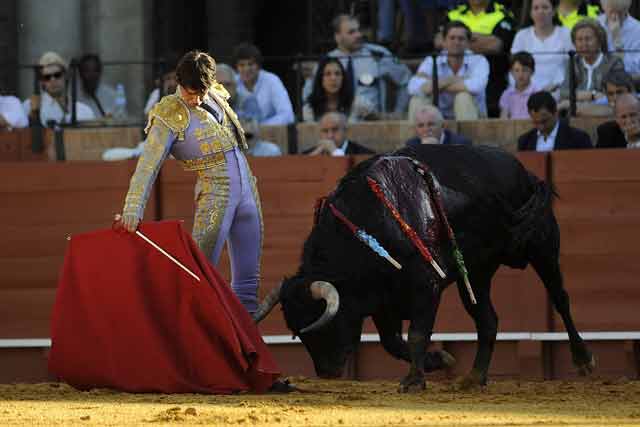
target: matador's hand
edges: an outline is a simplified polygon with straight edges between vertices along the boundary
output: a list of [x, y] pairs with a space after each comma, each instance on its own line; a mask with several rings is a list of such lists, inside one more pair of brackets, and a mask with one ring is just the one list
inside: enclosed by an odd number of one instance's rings
[[116, 214], [114, 218], [115, 224], [118, 227], [124, 228], [127, 232], [134, 233], [139, 225], [140, 219], [136, 215], [124, 214], [126, 215]]

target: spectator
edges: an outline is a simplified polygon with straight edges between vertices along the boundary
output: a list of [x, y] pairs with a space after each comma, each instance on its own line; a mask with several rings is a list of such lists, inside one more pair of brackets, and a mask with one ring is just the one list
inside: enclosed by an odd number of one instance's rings
[[605, 28], [607, 35], [608, 50], [616, 52], [623, 60], [626, 71], [631, 74], [636, 82], [640, 82], [640, 21], [629, 15], [629, 10], [631, 6], [631, 0], [602, 0], [602, 4], [604, 13], [598, 17], [598, 22]]
[[[41, 88], [41, 94], [32, 96], [23, 102], [23, 108], [26, 114], [32, 119], [39, 117], [40, 121], [43, 126], [49, 126], [56, 123], [67, 123], [71, 122], [70, 98], [68, 94], [67, 85], [67, 65], [60, 55], [54, 52], [46, 52], [39, 60], [39, 77]], [[80, 101], [76, 101], [76, 117], [78, 121], [86, 121], [95, 120], [96, 117], [90, 107]]]
[[0, 130], [11, 130], [15, 128], [24, 128], [28, 126], [28, 119], [20, 101], [16, 96], [4, 96], [0, 95]]
[[[338, 58], [342, 64], [348, 80], [352, 82], [356, 99], [362, 99], [368, 105], [373, 105], [376, 113], [386, 112], [386, 89], [384, 79], [390, 79], [397, 87], [397, 96], [394, 110], [397, 115], [405, 113], [408, 101], [406, 89], [411, 73], [407, 66], [401, 63], [384, 47], [368, 43], [364, 43], [357, 18], [347, 15], [338, 15], [333, 21], [334, 35], [337, 48], [329, 52], [328, 56]], [[312, 82], [309, 78], [305, 83], [303, 94], [305, 99], [310, 95]]]
[[[513, 16], [510, 11], [501, 4], [493, 0], [469, 0], [448, 13], [448, 20], [453, 21], [461, 21], [469, 27], [472, 33], [470, 48], [474, 53], [486, 55], [490, 65], [490, 72], [489, 79], [486, 89], [486, 100], [490, 118], [499, 116], [499, 99], [507, 85], [507, 76], [509, 68], [508, 56], [515, 33]], [[439, 43], [436, 39], [436, 48]]]
[[237, 77], [232, 67], [223, 63], [219, 63], [217, 66], [217, 82], [223, 85], [224, 87], [230, 95], [229, 104], [241, 120], [249, 121], [252, 120], [258, 120], [260, 116], [260, 109], [256, 97], [252, 95], [247, 96], [243, 98], [238, 94], [237, 87]]
[[[471, 120], [486, 116], [485, 90], [489, 76], [489, 65], [486, 59], [480, 55], [474, 55], [468, 50], [471, 34], [469, 29], [463, 22], [453, 21], [447, 24], [444, 30], [444, 50], [441, 56], [437, 57], [436, 62], [438, 73], [439, 107], [446, 119]], [[414, 116], [413, 110], [423, 103], [432, 103], [433, 82], [432, 78], [433, 58], [428, 56], [420, 65], [416, 75], [409, 81], [409, 93], [414, 96], [411, 103], [410, 117]]]
[[236, 81], [238, 94], [241, 100], [254, 96], [259, 108], [259, 116], [254, 118], [262, 125], [287, 125], [294, 122], [293, 108], [288, 94], [282, 82], [278, 76], [262, 69], [262, 54], [256, 46], [246, 43], [237, 46], [234, 50], [234, 63], [239, 76]]
[[260, 139], [260, 129], [259, 125], [255, 119], [250, 119], [248, 120], [242, 120], [241, 125], [245, 132], [245, 136], [248, 147], [247, 154], [256, 157], [266, 157], [281, 156], [282, 154], [280, 147], [272, 142]]
[[[576, 94], [576, 101], [581, 102], [594, 102], [605, 96], [601, 91], [603, 77], [611, 71], [624, 71], [624, 66], [621, 59], [607, 52], [607, 41], [604, 29], [594, 19], [583, 19], [574, 26], [571, 32], [572, 40], [576, 47], [577, 54], [574, 59]], [[569, 79], [567, 76], [560, 90], [560, 98], [567, 101], [570, 94]], [[565, 75], [569, 76], [570, 70], [568, 65]]]
[[102, 63], [98, 55], [94, 54], [86, 54], [79, 59], [79, 81], [78, 100], [84, 103], [90, 107], [96, 117], [109, 117], [113, 115], [116, 105], [116, 90], [112, 87], [102, 81], [102, 74], [103, 68]]
[[154, 105], [160, 100], [162, 96], [173, 94], [175, 93], [178, 83], [177, 82], [176, 69], [179, 58], [174, 54], [169, 55], [165, 64], [165, 71], [160, 78], [157, 86], [150, 94], [144, 108], [145, 117]]
[[560, 0], [559, 3], [556, 16], [557, 16], [562, 25], [571, 30], [577, 23], [583, 19], [588, 18], [596, 19], [600, 13], [600, 6], [589, 4], [589, 2], [585, 0]]
[[516, 85], [508, 87], [502, 95], [499, 102], [501, 111], [500, 117], [503, 119], [528, 119], [529, 117], [527, 102], [531, 94], [540, 89], [532, 82], [532, 75], [535, 71], [536, 63], [533, 56], [525, 51], [514, 53], [511, 58], [511, 73]]
[[431, 105], [425, 105], [415, 110], [414, 116], [412, 118], [415, 129], [416, 136], [406, 141], [405, 146], [417, 146], [421, 144], [466, 145], [471, 145], [471, 141], [461, 135], [457, 135], [449, 130], [444, 128], [444, 119], [440, 111], [435, 107]]
[[[608, 121], [601, 124], [597, 127], [597, 141], [596, 148], [625, 148], [627, 145], [627, 141], [623, 132], [615, 116], [614, 120]], [[621, 89], [625, 86], [618, 86], [619, 91], [611, 103], [614, 107], [614, 111], [617, 104], [617, 100], [628, 94], [634, 97], [636, 97], [632, 90], [627, 90], [627, 88]], [[629, 107], [628, 103], [622, 108], [624, 109]]]
[[592, 146], [589, 135], [583, 131], [569, 126], [566, 122], [559, 120], [556, 101], [550, 93], [546, 91], [541, 91], [533, 94], [529, 97], [528, 104], [529, 114], [535, 128], [520, 136], [518, 140], [518, 151], [536, 151], [541, 152], [566, 149], [579, 149], [592, 148]]
[[609, 141], [607, 146], [601, 145], [600, 148], [614, 148], [618, 147], [623, 148], [640, 148], [640, 102], [636, 96], [632, 94], [622, 94], [617, 100], [615, 106], [615, 113], [616, 121], [624, 139], [617, 139]]
[[[616, 97], [622, 94], [635, 92], [633, 79], [628, 73], [622, 70], [613, 70], [605, 75], [602, 81], [601, 91], [607, 95], [593, 102], [581, 102], [577, 103], [577, 116], [584, 117], [602, 117], [613, 116], [613, 109]], [[564, 101], [565, 104], [568, 108], [568, 101]]]
[[511, 53], [525, 51], [533, 54], [535, 61], [535, 72], [532, 79], [535, 87], [552, 92], [559, 88], [564, 80], [564, 75], [568, 61], [568, 52], [574, 50], [569, 29], [561, 25], [556, 14], [557, 0], [531, 0], [530, 12], [523, 28], [516, 33], [511, 49]]
[[304, 151], [303, 154], [312, 155], [319, 155], [321, 154], [335, 156], [340, 156], [358, 154], [374, 154], [374, 151], [346, 138], [347, 124], [347, 120], [344, 114], [336, 112], [328, 112], [323, 115], [318, 124], [320, 139], [317, 144], [313, 147]]
[[375, 115], [375, 105], [367, 103], [367, 100], [360, 97], [355, 103], [352, 84], [345, 77], [345, 71], [338, 58], [325, 56], [320, 61], [318, 65], [318, 70], [314, 78], [312, 91], [304, 105], [303, 110], [303, 117], [304, 121], [317, 121], [325, 112], [336, 111], [344, 114], [349, 117], [349, 122], [355, 122]]

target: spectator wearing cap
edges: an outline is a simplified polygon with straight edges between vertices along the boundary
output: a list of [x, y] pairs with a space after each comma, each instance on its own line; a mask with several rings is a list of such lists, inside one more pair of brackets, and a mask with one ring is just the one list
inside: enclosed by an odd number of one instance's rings
[[[39, 59], [39, 79], [41, 87], [41, 94], [32, 96], [23, 102], [23, 108], [25, 112], [29, 117], [34, 119], [39, 116], [42, 126], [51, 126], [52, 124], [69, 123], [71, 119], [70, 97], [67, 88], [67, 63], [60, 55], [54, 52], [47, 52]], [[84, 103], [76, 101], [76, 117], [78, 121], [86, 121], [95, 120], [96, 117], [90, 108]]]
[[258, 117], [253, 117], [262, 125], [287, 125], [294, 122], [294, 117], [292, 104], [286, 89], [278, 76], [262, 69], [262, 54], [256, 46], [246, 43], [237, 46], [234, 50], [234, 63], [239, 76], [236, 82], [238, 93], [241, 99], [246, 99], [254, 96], [260, 109]]

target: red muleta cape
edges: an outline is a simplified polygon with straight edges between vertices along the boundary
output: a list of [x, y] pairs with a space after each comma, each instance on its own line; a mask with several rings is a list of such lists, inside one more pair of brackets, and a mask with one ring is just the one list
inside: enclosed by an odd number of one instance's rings
[[197, 275], [202, 281], [197, 281], [137, 235], [108, 229], [73, 236], [68, 246], [58, 286], [51, 324], [52, 347], [49, 358], [49, 371], [78, 389], [105, 387], [131, 392], [194, 393], [231, 393], [241, 391], [265, 392], [279, 376], [279, 371], [255, 324], [230, 287], [212, 266], [177, 220], [142, 224], [139, 230]]

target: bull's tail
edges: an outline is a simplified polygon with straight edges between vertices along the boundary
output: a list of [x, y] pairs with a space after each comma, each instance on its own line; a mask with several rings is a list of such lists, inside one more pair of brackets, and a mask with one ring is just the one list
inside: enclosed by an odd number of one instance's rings
[[524, 268], [528, 262], [527, 248], [539, 241], [546, 240], [549, 234], [553, 232], [553, 224], [555, 224], [555, 220], [552, 221], [553, 216], [552, 203], [553, 199], [557, 194], [554, 188], [549, 184], [539, 179], [535, 176], [529, 173], [529, 180], [533, 190], [528, 200], [520, 207], [516, 211], [511, 212], [509, 224], [510, 244], [507, 253], [511, 254], [513, 258], [510, 265], [517, 267]]

